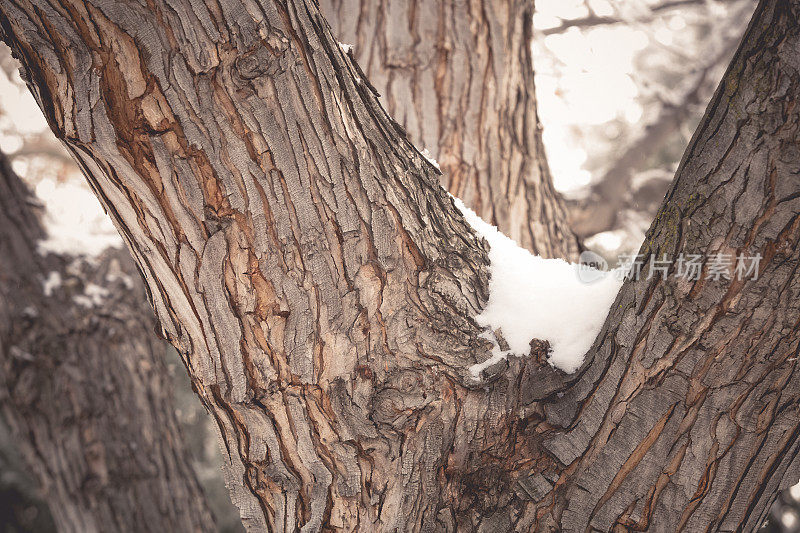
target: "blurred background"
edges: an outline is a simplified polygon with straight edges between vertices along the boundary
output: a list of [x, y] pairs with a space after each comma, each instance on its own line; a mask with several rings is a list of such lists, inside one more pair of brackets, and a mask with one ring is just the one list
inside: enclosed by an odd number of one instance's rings
[[[615, 264], [619, 255], [637, 251], [678, 165], [683, 152], [740, 39], [755, 5], [756, 0], [536, 0], [534, 55], [539, 113], [544, 127], [543, 136], [556, 188], [565, 196], [575, 230], [588, 247]], [[45, 206], [48, 237], [41, 248], [89, 261], [109, 246], [122, 246], [121, 240], [73, 162], [51, 134], [39, 110], [19, 77], [14, 61], [4, 46], [0, 51], [0, 149], [8, 154], [17, 173], [26, 180]], [[193, 455], [194, 464], [222, 531], [242, 531], [237, 512], [231, 505], [220, 473], [221, 458], [214, 429], [191, 388], [182, 363], [172, 349], [166, 349], [175, 385], [175, 410]], [[0, 421], [0, 532], [25, 531], [54, 531], [46, 503], [41, 501], [14, 448], [14, 444]], [[763, 531], [800, 532], [800, 484], [780, 496]]]

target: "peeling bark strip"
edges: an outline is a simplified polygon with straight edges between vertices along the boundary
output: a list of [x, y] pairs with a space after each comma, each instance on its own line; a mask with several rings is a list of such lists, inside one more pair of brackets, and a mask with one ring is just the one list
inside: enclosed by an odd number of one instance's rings
[[487, 299], [487, 255], [438, 183], [438, 175], [381, 109], [363, 73], [340, 48], [313, 2], [225, 0], [207, 4], [186, 0], [119, 3], [109, 0], [0, 0], [0, 22], [51, 125], [79, 160], [139, 262], [164, 332], [185, 356], [196, 389], [216, 418], [228, 458], [229, 486], [251, 530], [484, 531], [653, 529], [658, 531], [754, 529], [787, 473], [796, 476], [797, 410], [798, 293], [798, 135], [797, 4], [765, 0], [689, 152], [644, 250], [650, 252], [740, 250], [765, 255], [760, 279], [742, 282], [708, 281], [682, 286], [674, 276], [627, 283], [588, 362], [577, 376], [564, 376], [544, 366], [542, 343], [532, 343], [532, 355], [497, 365], [480, 388], [470, 379], [468, 367], [487, 358], [489, 346], [471, 319]]
[[152, 314], [144, 302], [141, 282], [126, 251], [108, 251], [94, 267], [51, 255], [42, 258], [36, 251], [36, 242], [44, 236], [25, 185], [12, 171], [5, 157], [0, 154], [0, 412], [12, 427], [19, 447], [41, 485], [59, 531], [82, 533], [117, 531], [213, 531], [213, 522], [178, 432], [163, 356], [166, 346], [154, 338]]
[[535, 254], [577, 260], [578, 244], [567, 223], [566, 213], [559, 195], [554, 191], [541, 137], [541, 124], [538, 118], [531, 56], [533, 0], [419, 0], [322, 0], [321, 8], [339, 41], [353, 44], [353, 54], [371, 82], [381, 95], [389, 115], [401, 123], [416, 146], [427, 148], [442, 168], [442, 185], [485, 219]]

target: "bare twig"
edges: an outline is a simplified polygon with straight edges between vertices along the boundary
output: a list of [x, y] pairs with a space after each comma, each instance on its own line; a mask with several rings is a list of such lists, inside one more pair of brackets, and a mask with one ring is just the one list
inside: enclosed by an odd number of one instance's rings
[[584, 28], [607, 25], [635, 22], [644, 23], [649, 22], [671, 10], [678, 8], [705, 4], [707, 0], [672, 0], [649, 8], [649, 12], [632, 20], [624, 17], [616, 16], [599, 16], [592, 12], [587, 16], [574, 19], [562, 20], [561, 24], [555, 27], [539, 30], [538, 33], [545, 36], [562, 33], [572, 28]]

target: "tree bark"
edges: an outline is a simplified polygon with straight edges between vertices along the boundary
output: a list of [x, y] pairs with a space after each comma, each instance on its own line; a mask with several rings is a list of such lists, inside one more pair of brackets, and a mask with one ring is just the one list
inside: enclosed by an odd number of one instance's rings
[[562, 199], [554, 190], [541, 136], [541, 124], [538, 117], [531, 55], [533, 2], [529, 0], [484, 1], [324, 0], [320, 7], [340, 41], [354, 44], [351, 52], [379, 94], [388, 114], [400, 123], [416, 146], [426, 148], [442, 167], [442, 185], [480, 215], [534, 254], [577, 260], [579, 245], [570, 229]]
[[798, 2], [764, 0], [685, 158], [642, 253], [741, 251], [764, 257], [758, 279], [685, 281], [671, 274], [626, 282], [584, 366], [573, 376], [549, 368], [542, 344], [486, 370], [476, 382], [467, 369], [490, 356], [491, 343], [472, 319], [486, 301], [489, 275], [486, 243], [478, 240], [438, 183], [438, 174], [381, 108], [363, 72], [339, 46], [314, 2], [305, 0], [117, 3], [109, 0], [1, 0], [0, 22], [51, 125], [81, 164], [139, 263], [164, 333], [185, 356], [195, 388], [213, 414], [222, 433], [231, 492], [251, 530], [465, 531], [752, 530], [759, 525], [778, 489], [797, 477], [797, 380], [800, 199], [797, 98], [800, 94]]
[[485, 300], [488, 280], [486, 253], [438, 182], [438, 171], [407, 141], [400, 127], [386, 116], [355, 64], [343, 54], [313, 3], [242, 3], [232, 0], [217, 6], [185, 2], [142, 6], [115, 3], [2, 3], [4, 32], [38, 88], [36, 94], [53, 129], [77, 157], [141, 266], [164, 334], [185, 355], [197, 391], [213, 412], [223, 437], [233, 501], [240, 507], [244, 524], [254, 530], [315, 531], [322, 527], [417, 528], [435, 523], [444, 500], [440, 485], [459, 414], [453, 395], [473, 382], [468, 367], [488, 357], [490, 345], [472, 319]]
[[179, 435], [164, 359], [166, 344], [154, 338], [152, 313], [144, 301], [142, 286], [129, 255], [123, 250], [109, 250], [94, 263], [36, 252], [37, 241], [44, 236], [27, 189], [0, 153], [0, 369], [0, 412], [12, 427], [16, 443], [41, 486], [59, 532], [152, 531], [213, 531], [213, 521]]

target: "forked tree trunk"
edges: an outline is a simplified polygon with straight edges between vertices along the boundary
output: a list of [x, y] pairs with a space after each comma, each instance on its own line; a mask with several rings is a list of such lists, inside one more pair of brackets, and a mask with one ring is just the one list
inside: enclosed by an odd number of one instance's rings
[[60, 532], [159, 531], [213, 531], [213, 521], [179, 435], [164, 359], [166, 346], [153, 335], [154, 320], [146, 304], [141, 283], [129, 255], [124, 250], [109, 250], [93, 264], [37, 252], [37, 242], [44, 236], [27, 189], [0, 153], [0, 413], [11, 426], [17, 444], [41, 487]]
[[800, 198], [797, 101], [800, 94], [798, 2], [764, 0], [690, 148], [642, 252], [659, 254], [737, 252], [763, 256], [759, 278], [686, 281], [672, 274], [626, 282], [591, 353], [577, 374], [566, 376], [546, 366], [541, 348], [489, 368], [476, 383], [467, 369], [490, 356], [490, 344], [472, 319], [486, 301], [489, 270], [485, 243], [479, 242], [438, 183], [438, 175], [380, 107], [363, 74], [338, 45], [314, 2], [301, 0], [119, 3], [110, 0], [43, 2], [1, 0], [4, 36], [22, 62], [48, 122], [77, 157], [141, 266], [165, 335], [185, 354], [196, 389], [216, 417], [229, 459], [229, 484], [247, 525], [253, 530], [491, 531], [651, 529], [659, 531], [752, 530], [760, 523], [777, 489], [797, 479], [798, 389], [797, 385]]
[[566, 212], [559, 195], [555, 192], [542, 142], [541, 125], [538, 119], [532, 60], [532, 21], [534, 2], [530, 0], [503, 0], [488, 2], [481, 0], [324, 0], [319, 3], [338, 40], [352, 45], [353, 55], [378, 93], [389, 115], [402, 125], [415, 145], [428, 150], [442, 168], [442, 185], [485, 219], [537, 255], [577, 260], [578, 244], [567, 223]]

